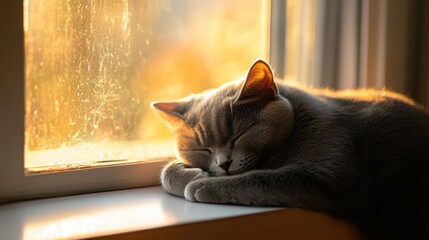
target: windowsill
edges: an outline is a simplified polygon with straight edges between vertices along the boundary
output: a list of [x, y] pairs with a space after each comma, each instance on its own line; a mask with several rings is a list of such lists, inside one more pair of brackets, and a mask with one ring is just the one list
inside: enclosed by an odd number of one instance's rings
[[358, 240], [355, 228], [348, 224], [324, 214], [293, 208], [285, 209], [194, 203], [166, 194], [160, 186], [144, 188], [88, 194], [13, 203], [0, 205], [0, 239], [75, 239], [79, 238], [138, 239], [278, 239], [286, 237], [290, 239], [310, 239], [314, 240], [329, 239]]
[[189, 202], [183, 199], [166, 194], [160, 187], [143, 188], [63, 197], [29, 201], [0, 205], [0, 234], [2, 239], [47, 239], [70, 238], [83, 238], [110, 235], [176, 225], [206, 221], [275, 210], [276, 208], [249, 207], [225, 205], [195, 203]]

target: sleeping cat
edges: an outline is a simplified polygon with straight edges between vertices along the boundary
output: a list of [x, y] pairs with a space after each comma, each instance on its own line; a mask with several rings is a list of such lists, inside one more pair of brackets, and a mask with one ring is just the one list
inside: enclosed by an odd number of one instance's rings
[[171, 127], [176, 135], [178, 160], [167, 165], [162, 171], [161, 182], [166, 191], [191, 201], [259, 206], [275, 206], [296, 207], [319, 211], [354, 222], [378, 237], [405, 239], [419, 239], [426, 235], [429, 228], [429, 115], [404, 96], [386, 91], [362, 90], [340, 92], [306, 89], [274, 81], [272, 70], [265, 61], [259, 60], [251, 66], [245, 80], [232, 82], [218, 88], [175, 101], [151, 103], [158, 113]]

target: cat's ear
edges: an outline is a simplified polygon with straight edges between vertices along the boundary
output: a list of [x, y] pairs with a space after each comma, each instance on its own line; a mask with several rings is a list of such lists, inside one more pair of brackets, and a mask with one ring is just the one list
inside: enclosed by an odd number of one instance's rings
[[277, 87], [274, 81], [273, 73], [270, 67], [266, 62], [262, 60], [258, 60], [253, 64], [249, 70], [245, 81], [241, 88], [240, 93], [238, 99], [254, 98], [269, 97], [273, 97], [277, 95], [278, 91]]
[[189, 101], [182, 100], [179, 100], [175, 101], [159, 101], [151, 102], [151, 107], [156, 110], [157, 110], [158, 115], [163, 119], [167, 121], [170, 125], [174, 127], [180, 125], [184, 123], [185, 114], [188, 110], [190, 103]]

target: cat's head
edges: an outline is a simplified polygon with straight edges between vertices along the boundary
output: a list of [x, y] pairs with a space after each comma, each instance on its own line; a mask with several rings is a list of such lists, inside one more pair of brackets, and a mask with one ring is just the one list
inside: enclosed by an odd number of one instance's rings
[[151, 106], [156, 109], [159, 116], [166, 121], [175, 133], [177, 145], [177, 154], [180, 159], [194, 167], [200, 168], [212, 175], [230, 175], [242, 173], [262, 166], [267, 159], [285, 140], [291, 131], [293, 124], [293, 113], [292, 108], [288, 100], [279, 95], [272, 71], [268, 64], [262, 60], [258, 60], [251, 67], [245, 80], [237, 81], [221, 86], [220, 88], [189, 96], [180, 100], [152, 102]]

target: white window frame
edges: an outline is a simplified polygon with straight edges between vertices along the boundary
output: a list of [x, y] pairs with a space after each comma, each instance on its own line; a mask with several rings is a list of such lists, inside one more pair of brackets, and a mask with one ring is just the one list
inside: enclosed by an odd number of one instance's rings
[[[2, 112], [0, 116], [0, 203], [19, 200], [59, 196], [101, 191], [159, 185], [159, 174], [163, 166], [168, 163], [168, 159], [162, 160], [147, 161], [135, 164], [107, 166], [80, 170], [74, 170], [44, 174], [39, 174], [26, 176], [24, 166], [24, 146], [25, 92], [24, 36], [23, 23], [23, 0], [16, 1], [1, 1], [0, 6], [0, 25], [2, 53], [0, 55], [0, 67], [2, 76], [0, 82], [0, 105]], [[264, 9], [270, 9], [269, 1], [265, 1]], [[266, 56], [269, 46], [262, 46]], [[270, 36], [267, 30], [266, 37]], [[266, 19], [265, 24], [270, 24]]]
[[23, 19], [23, 0], [16, 1], [3, 1], [0, 10], [0, 30], [3, 36], [1, 41], [2, 51], [0, 59], [2, 78], [0, 82], [0, 104], [2, 112], [0, 120], [0, 203], [11, 201], [44, 197], [76, 194], [90, 192], [155, 185], [159, 184], [159, 172], [168, 160], [149, 161], [138, 164], [120, 165], [52, 173], [25, 176], [24, 171], [24, 121], [25, 117], [24, 94], [25, 81], [24, 76], [24, 42]]

